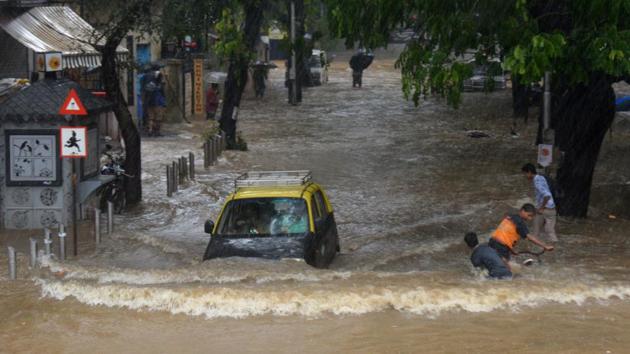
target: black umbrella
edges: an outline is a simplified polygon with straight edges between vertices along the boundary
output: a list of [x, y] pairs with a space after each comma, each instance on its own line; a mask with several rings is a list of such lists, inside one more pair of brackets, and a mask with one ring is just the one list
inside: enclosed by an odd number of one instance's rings
[[372, 62], [375, 56], [371, 53], [368, 53], [360, 52], [353, 55], [350, 60], [350, 67], [355, 71], [362, 71], [368, 68], [369, 66]]

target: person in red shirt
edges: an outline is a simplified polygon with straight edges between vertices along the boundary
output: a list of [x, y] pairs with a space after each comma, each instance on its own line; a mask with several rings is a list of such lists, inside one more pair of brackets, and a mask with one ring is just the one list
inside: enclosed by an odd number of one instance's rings
[[214, 119], [219, 105], [218, 90], [218, 84], [213, 82], [208, 89], [206, 95], [206, 106], [207, 120]]

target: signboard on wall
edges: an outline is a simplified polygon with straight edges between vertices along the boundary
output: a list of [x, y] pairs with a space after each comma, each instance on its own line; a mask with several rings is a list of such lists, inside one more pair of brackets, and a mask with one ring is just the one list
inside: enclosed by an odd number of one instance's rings
[[61, 185], [60, 165], [57, 152], [59, 151], [57, 146], [58, 136], [57, 132], [53, 130], [7, 130], [5, 135], [7, 149], [6, 150], [6, 169], [8, 176], [6, 183], [7, 186], [28, 186]]
[[193, 96], [192, 87], [192, 73], [187, 71], [184, 75], [184, 117], [189, 117], [192, 113], [192, 94]]
[[62, 158], [83, 158], [87, 157], [87, 127], [60, 127], [60, 149]]
[[539, 144], [538, 147], [538, 157], [537, 161], [541, 166], [546, 167], [550, 166], [552, 162], [552, 157], [553, 145], [547, 144]]
[[62, 71], [63, 69], [62, 52], [46, 52], [44, 53], [35, 53], [35, 71], [42, 72], [51, 72]]
[[194, 77], [194, 115], [204, 115], [204, 99], [203, 84], [203, 59], [194, 59], [194, 71], [193, 69]]

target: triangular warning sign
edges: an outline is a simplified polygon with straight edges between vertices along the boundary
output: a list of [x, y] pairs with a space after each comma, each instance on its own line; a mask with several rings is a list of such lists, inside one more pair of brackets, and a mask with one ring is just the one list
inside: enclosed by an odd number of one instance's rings
[[87, 115], [87, 111], [82, 103], [79, 98], [78, 95], [74, 89], [71, 89], [68, 95], [60, 109], [59, 114], [62, 115]]

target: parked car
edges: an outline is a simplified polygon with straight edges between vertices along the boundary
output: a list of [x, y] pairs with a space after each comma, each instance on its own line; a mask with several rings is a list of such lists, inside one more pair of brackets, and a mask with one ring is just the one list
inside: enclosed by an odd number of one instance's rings
[[312, 54], [308, 61], [308, 65], [309, 69], [311, 85], [316, 86], [321, 85], [328, 82], [328, 72], [329, 60], [325, 51], [317, 49], [313, 49]]
[[301, 258], [314, 267], [325, 268], [330, 264], [340, 249], [333, 209], [322, 187], [313, 182], [310, 171], [259, 171], [246, 173], [235, 179], [235, 191], [228, 196], [216, 222], [208, 220], [205, 225], [205, 232], [211, 236], [202, 260], [224, 257], [256, 257], [273, 259], [282, 258]]
[[473, 65], [473, 75], [469, 78], [464, 80], [463, 84], [464, 86], [464, 91], [474, 91], [495, 90], [507, 88], [507, 81], [506, 76], [502, 68], [499, 59], [495, 60], [492, 60], [488, 63], [483, 65], [479, 65], [473, 60], [469, 61], [468, 63]]

